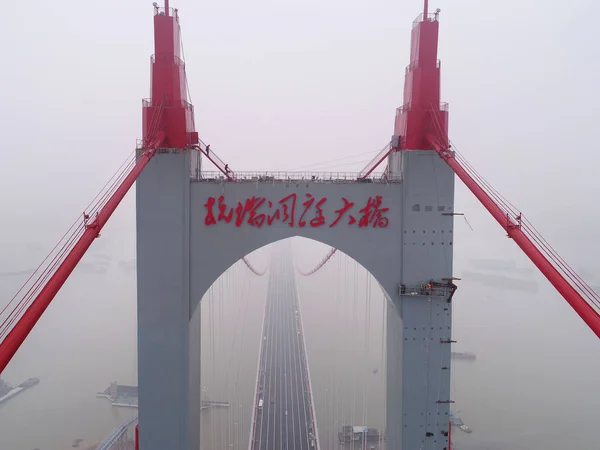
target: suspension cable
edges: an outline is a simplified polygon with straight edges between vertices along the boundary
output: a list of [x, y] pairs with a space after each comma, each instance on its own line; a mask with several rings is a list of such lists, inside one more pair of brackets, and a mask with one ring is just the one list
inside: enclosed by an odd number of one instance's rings
[[528, 220], [509, 202], [502, 196], [456, 151], [451, 152], [445, 149], [453, 148], [445, 133], [434, 111], [432, 111], [433, 122], [436, 129], [436, 135], [429, 135], [428, 139], [442, 159], [448, 164], [474, 193], [480, 201], [544, 275], [594, 332], [600, 338], [600, 297], [566, 262], [548, 243]]
[[[100, 232], [137, 178], [149, 161], [155, 154], [165, 137], [165, 132], [158, 133], [158, 126], [163, 109], [162, 101], [155, 109], [150, 128], [138, 159], [131, 161], [129, 157], [117, 172], [94, 199], [90, 210], [84, 212], [82, 221], [76, 221], [40, 265], [21, 287], [0, 314], [0, 374], [17, 351], [95, 239], [100, 236]], [[43, 267], [45, 267], [35, 280], [34, 276]]]
[[331, 248], [330, 250], [323, 259], [311, 270], [307, 272], [304, 272], [297, 267], [296, 266], [296, 270], [303, 276], [307, 276], [311, 275], [315, 273], [325, 265], [333, 256], [337, 251], [337, 249], [332, 247]]
[[242, 260], [250, 271], [256, 275], [261, 276], [265, 275], [267, 271], [267, 267], [262, 271], [258, 271], [250, 262], [246, 256], [245, 255], [242, 259]]

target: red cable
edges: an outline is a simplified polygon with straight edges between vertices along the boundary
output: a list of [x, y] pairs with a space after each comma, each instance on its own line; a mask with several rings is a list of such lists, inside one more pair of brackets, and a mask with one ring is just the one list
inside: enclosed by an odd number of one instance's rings
[[571, 306], [593, 331], [600, 338], [600, 315], [581, 294], [565, 277], [563, 273], [544, 255], [543, 250], [538, 247], [535, 242], [531, 240], [520, 224], [510, 217], [486, 191], [460, 162], [453, 153], [446, 149], [446, 146], [441, 145], [437, 136], [429, 135], [428, 139], [442, 159], [448, 164], [455, 173], [465, 184], [494, 218], [505, 230], [512, 239], [518, 245]]
[[304, 276], [309, 276], [315, 273], [323, 267], [334, 255], [337, 251], [337, 249], [332, 247], [330, 250], [322, 260], [311, 270], [307, 272], [302, 272], [297, 266], [296, 268], [299, 273]]
[[[521, 215], [521, 226], [525, 233], [538, 243], [539, 250], [543, 250], [550, 259], [552, 259], [565, 275], [581, 290], [581, 294], [585, 296], [600, 308], [600, 297], [566, 262], [551, 246], [535, 228], [519, 211], [516, 207], [501, 194], [474, 169], [462, 155], [455, 151], [455, 156], [472, 178], [477, 179], [482, 187], [487, 187], [486, 193], [493, 198], [504, 207], [506, 214], [513, 213], [515, 221]], [[527, 223], [532, 229], [528, 229]]]
[[[55, 256], [37, 278], [29, 289], [0, 325], [0, 339], [6, 334], [9, 328], [15, 321], [26, 307], [35, 294], [39, 291], [40, 286], [47, 280], [50, 275], [62, 260], [67, 251], [74, 245], [75, 240], [84, 229], [83, 224], [80, 224], [72, 233]], [[128, 161], [126, 160], [91, 202], [90, 205], [98, 198], [118, 172], [119, 174], [112, 184], [93, 208], [89, 215], [90, 217], [100, 209], [106, 202], [105, 198], [113, 193], [117, 188], [116, 184], [120, 183], [132, 165], [132, 161], [123, 169], [123, 165]], [[72, 225], [38, 267], [26, 281], [0, 313], [0, 317], [5, 313], [7, 309], [14, 301], [48, 259], [56, 250], [60, 244], [77, 223], [80, 219]]]
[[249, 269], [251, 272], [258, 276], [263, 276], [266, 272], [266, 268], [264, 271], [260, 272], [256, 270], [246, 257], [243, 257], [242, 259], [245, 264]]
[[[454, 155], [455, 159], [461, 164], [468, 175], [479, 182], [480, 186], [488, 196], [492, 197], [497, 203], [503, 206], [505, 214], [509, 216], [511, 212], [515, 221], [521, 218], [520, 228], [537, 243], [538, 250], [542, 251], [554, 262], [556, 267], [579, 288], [581, 295], [586, 297], [596, 305], [600, 307], [600, 297], [566, 262], [552, 247], [535, 228], [528, 220], [524, 218], [517, 208], [498, 191], [480, 174], [475, 169], [459, 152], [455, 150]], [[434, 114], [434, 121], [439, 133], [443, 135], [440, 124]], [[528, 229], [527, 224], [532, 228]]]
[[18, 303], [1, 325], [0, 338], [3, 338], [10, 330], [10, 328], [18, 318], [25, 308], [27, 308], [33, 297], [39, 290], [40, 286], [44, 284], [56, 267], [62, 262], [60, 258], [67, 252], [67, 248], [63, 248], [59, 254], [55, 256], [50, 266], [48, 266], [25, 295]]
[[[24, 341], [72, 272], [93, 242], [99, 235], [101, 230], [152, 157], [156, 154], [159, 147], [165, 138], [165, 133], [161, 132], [146, 146], [144, 151], [139, 157], [134, 167], [102, 208], [85, 228], [83, 233], [45, 285], [8, 334], [0, 343], [0, 373], [2, 372]], [[162, 112], [162, 107], [158, 108]]]

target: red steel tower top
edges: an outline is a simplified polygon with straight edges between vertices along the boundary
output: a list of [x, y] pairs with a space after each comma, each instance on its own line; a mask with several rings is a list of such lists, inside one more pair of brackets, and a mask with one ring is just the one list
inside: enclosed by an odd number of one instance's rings
[[180, 56], [181, 43], [178, 10], [169, 7], [169, 1], [165, 0], [165, 7], [160, 7], [154, 2], [154, 29], [155, 51], [151, 58], [151, 98], [143, 100], [143, 135], [146, 142], [151, 136], [147, 135], [156, 127], [152, 127], [153, 121], [159, 120], [158, 130], [165, 132], [166, 136], [162, 148], [185, 148], [198, 142], [198, 136], [195, 130], [193, 105], [187, 101], [185, 65]]
[[432, 14], [428, 13], [428, 0], [424, 0], [424, 12], [414, 20], [411, 35], [411, 45], [410, 62], [405, 71], [404, 104], [398, 109], [396, 114], [394, 136], [400, 136], [400, 149], [419, 150], [433, 150], [433, 146], [428, 142], [427, 135], [431, 134], [441, 137], [447, 137], [448, 111], [448, 103], [440, 103], [440, 62], [437, 58], [439, 24], [438, 20], [439, 10]]

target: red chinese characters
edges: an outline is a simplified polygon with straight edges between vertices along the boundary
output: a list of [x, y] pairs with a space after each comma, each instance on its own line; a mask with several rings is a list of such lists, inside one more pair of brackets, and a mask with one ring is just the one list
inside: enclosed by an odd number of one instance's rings
[[348, 226], [354, 225], [360, 228], [387, 228], [389, 220], [386, 214], [390, 209], [382, 206], [383, 200], [382, 196], [369, 197], [367, 203], [355, 215], [351, 214], [353, 208], [355, 208], [355, 203], [344, 197], [341, 198], [341, 205], [329, 207], [330, 217], [326, 217], [325, 211], [328, 200], [326, 197], [318, 198], [309, 193], [305, 194], [304, 198], [298, 198], [298, 194], [293, 193], [276, 201], [267, 200], [267, 198], [254, 196], [238, 202], [235, 206], [228, 206], [223, 195], [217, 198], [209, 197], [204, 205], [206, 209], [206, 215], [204, 221], [206, 226], [216, 225], [220, 222], [230, 223], [233, 219], [237, 228], [245, 223], [256, 228], [273, 225], [277, 220], [289, 226], [301, 228], [308, 226], [315, 228], [323, 226], [334, 227], [345, 221]]
[[359, 211], [362, 215], [359, 221], [359, 227], [367, 227], [370, 225], [374, 227], [386, 228], [389, 222], [388, 218], [383, 215], [390, 209], [386, 207], [384, 208], [381, 207], [382, 201], [382, 196], [376, 196], [374, 199], [370, 197], [366, 206]]
[[[354, 205], [354, 203], [353, 202], [349, 202], [345, 197], [342, 197], [343, 203], [344, 201], [344, 206], [341, 208], [335, 211], [337, 215], [336, 219], [328, 226], [333, 227], [340, 221], [340, 220], [347, 211], [351, 209]], [[351, 224], [355, 222], [356, 221], [353, 216], [350, 216], [350, 219], [349, 224]]]

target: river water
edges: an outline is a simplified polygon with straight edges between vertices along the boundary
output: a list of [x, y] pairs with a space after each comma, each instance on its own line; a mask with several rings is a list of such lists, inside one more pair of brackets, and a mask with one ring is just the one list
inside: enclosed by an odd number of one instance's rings
[[[463, 420], [475, 431], [470, 435], [455, 431], [457, 449], [522, 450], [563, 450], [567, 448], [596, 449], [595, 423], [600, 401], [594, 382], [600, 366], [597, 341], [563, 301], [540, 279], [537, 293], [487, 286], [464, 279], [454, 301], [454, 324], [456, 349], [477, 352], [477, 361], [455, 361], [453, 365], [453, 398]], [[0, 450], [67, 450], [75, 438], [84, 438], [82, 449], [99, 441], [114, 427], [134, 416], [137, 411], [110, 407], [108, 400], [95, 398], [95, 392], [104, 390], [112, 379], [124, 384], [136, 384], [135, 273], [133, 269], [134, 246], [130, 233], [97, 247], [83, 262], [89, 264], [76, 271], [2, 376], [14, 385], [33, 375], [39, 377], [42, 383], [0, 406]], [[385, 385], [382, 341], [385, 302], [375, 283], [361, 267], [341, 254], [312, 277], [298, 278], [321, 445], [325, 449], [336, 449], [336, 435], [342, 425], [350, 424], [384, 428]], [[231, 407], [202, 413], [203, 446], [204, 450], [247, 449], [256, 367], [267, 277], [252, 276], [240, 263], [215, 283], [203, 300], [202, 381], [209, 399], [230, 401]], [[41, 255], [33, 250], [17, 247], [0, 257], [0, 273], [28, 269]], [[309, 241], [293, 241], [299, 267], [306, 269], [329, 250]], [[24, 279], [24, 275], [0, 275], [0, 298], [9, 298]], [[255, 265], [265, 267], [268, 251], [252, 256]], [[456, 272], [458, 276], [468, 263], [458, 263]]]

